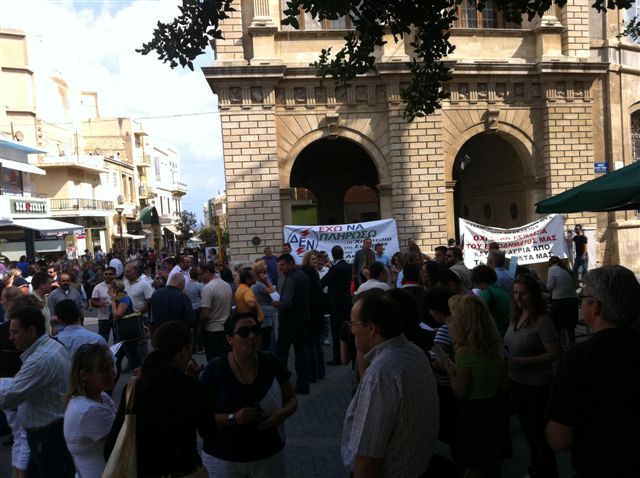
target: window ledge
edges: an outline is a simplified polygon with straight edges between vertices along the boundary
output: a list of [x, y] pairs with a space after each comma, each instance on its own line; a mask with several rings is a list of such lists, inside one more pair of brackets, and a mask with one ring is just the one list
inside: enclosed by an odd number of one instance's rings
[[303, 38], [315, 37], [318, 38], [334, 37], [338, 36], [343, 37], [347, 35], [353, 29], [334, 29], [330, 30], [280, 30], [275, 33], [275, 37], [279, 38], [295, 36]]
[[462, 28], [456, 27], [451, 29], [452, 35], [459, 36], [475, 36], [498, 37], [504, 36], [513, 37], [521, 37], [530, 35], [534, 32], [529, 29], [499, 28], [484, 28], [480, 29], [476, 28]]

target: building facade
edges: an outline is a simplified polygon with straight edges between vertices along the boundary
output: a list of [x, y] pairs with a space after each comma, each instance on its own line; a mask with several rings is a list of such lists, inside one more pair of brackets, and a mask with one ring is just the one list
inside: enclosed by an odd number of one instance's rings
[[[594, 162], [605, 162], [612, 168], [632, 162], [630, 122], [638, 96], [637, 46], [615, 36], [620, 30], [620, 11], [599, 15], [586, 0], [569, 0], [564, 8], [553, 7], [542, 17], [517, 25], [506, 24], [490, 2], [483, 13], [463, 2], [450, 37], [457, 50], [446, 59], [451, 62], [453, 78], [445, 87], [451, 95], [434, 114], [408, 122], [404, 119], [400, 91], [408, 82], [407, 62], [413, 54], [407, 41], [395, 43], [391, 37], [376, 52], [376, 68], [342, 88], [329, 79], [321, 81], [308, 65], [317, 59], [321, 48], [340, 48], [349, 25], [347, 19], [319, 22], [303, 14], [300, 32], [279, 25], [283, 6], [279, 0], [243, 0], [222, 26], [224, 40], [215, 41], [216, 62], [202, 71], [220, 100], [230, 237], [240, 261], [256, 253], [250, 241], [256, 235], [272, 247], [282, 243], [282, 224], [293, 224], [302, 189], [309, 191], [306, 206], [314, 206], [318, 224], [342, 223], [357, 218], [395, 217], [401, 242], [412, 236], [428, 251], [456, 235], [458, 217], [497, 227], [513, 227], [537, 219], [534, 203], [594, 178]], [[578, 222], [596, 231], [597, 261], [640, 266], [625, 251], [639, 231], [634, 213], [599, 214], [583, 213], [565, 216], [567, 228]]]

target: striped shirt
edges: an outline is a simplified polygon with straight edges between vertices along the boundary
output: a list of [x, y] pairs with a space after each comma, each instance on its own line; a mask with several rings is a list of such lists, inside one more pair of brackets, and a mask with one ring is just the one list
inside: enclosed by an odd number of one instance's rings
[[399, 478], [418, 477], [426, 471], [433, 451], [439, 427], [439, 405], [436, 387], [431, 367], [422, 350], [401, 335], [382, 342], [369, 351], [363, 358], [370, 363], [350, 404], [344, 422], [341, 451], [344, 465], [353, 472], [357, 455], [384, 459], [380, 476], [387, 478]]
[[[447, 323], [438, 328], [434, 339], [434, 343], [449, 346], [445, 348], [452, 351], [454, 344], [452, 339], [449, 333], [449, 324]], [[435, 371], [434, 375], [436, 380], [437, 384], [443, 386], [450, 386], [450, 381], [448, 376], [445, 372]], [[430, 356], [433, 361], [436, 361], [438, 358], [434, 352], [430, 352]], [[454, 358], [451, 355], [450, 353], [450, 358]]]
[[45, 334], [40, 337], [26, 350], [21, 354], [22, 366], [14, 378], [0, 381], [0, 409], [12, 409], [22, 405], [18, 409], [18, 420], [25, 429], [44, 427], [58, 419], [62, 419], [64, 415], [63, 397], [68, 390], [71, 365], [69, 354], [63, 345]]

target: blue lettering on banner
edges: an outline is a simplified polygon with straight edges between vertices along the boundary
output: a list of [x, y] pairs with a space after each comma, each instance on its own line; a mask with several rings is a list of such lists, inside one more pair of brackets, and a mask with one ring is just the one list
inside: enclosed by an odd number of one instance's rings
[[291, 244], [293, 255], [301, 256], [307, 251], [314, 250], [317, 248], [319, 240], [316, 232], [310, 228], [300, 228], [292, 231], [287, 238], [287, 242]]

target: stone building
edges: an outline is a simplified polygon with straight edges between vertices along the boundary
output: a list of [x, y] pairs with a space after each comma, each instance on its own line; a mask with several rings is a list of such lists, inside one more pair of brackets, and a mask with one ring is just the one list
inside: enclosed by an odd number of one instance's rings
[[[339, 48], [349, 24], [348, 18], [321, 22], [303, 14], [300, 32], [281, 26], [281, 0], [245, 0], [234, 3], [236, 11], [221, 25], [225, 40], [215, 41], [216, 62], [202, 71], [220, 102], [228, 206], [230, 239], [239, 260], [255, 255], [251, 240], [255, 235], [279, 251], [283, 224], [291, 224], [298, 191], [306, 189], [313, 199], [319, 224], [341, 223], [351, 216], [345, 204], [347, 193], [355, 187], [371, 191], [376, 199], [365, 217], [395, 217], [401, 242], [412, 236], [427, 251], [455, 236], [458, 216], [491, 226], [510, 227], [534, 221], [536, 202], [594, 178], [594, 162], [606, 162], [610, 170], [634, 160], [632, 142], [640, 133], [639, 79], [640, 47], [618, 37], [624, 12], [597, 13], [587, 0], [569, 0], [564, 8], [552, 8], [542, 17], [517, 25], [507, 24], [491, 3], [480, 13], [470, 4], [461, 4], [451, 38], [457, 50], [446, 59], [451, 62], [453, 78], [446, 86], [451, 96], [436, 113], [407, 123], [399, 93], [408, 81], [407, 61], [412, 53], [407, 41], [396, 44], [390, 36], [387, 44], [376, 51], [376, 69], [341, 88], [328, 78], [322, 82], [308, 65], [317, 59], [321, 48]], [[568, 228], [577, 222], [596, 229], [599, 262], [620, 262], [636, 267], [640, 264], [627, 250], [637, 251], [639, 227], [634, 212], [610, 214], [574, 213], [564, 219]]]

